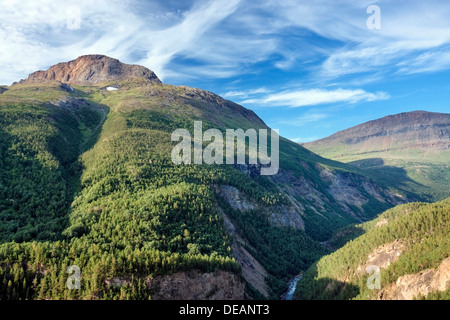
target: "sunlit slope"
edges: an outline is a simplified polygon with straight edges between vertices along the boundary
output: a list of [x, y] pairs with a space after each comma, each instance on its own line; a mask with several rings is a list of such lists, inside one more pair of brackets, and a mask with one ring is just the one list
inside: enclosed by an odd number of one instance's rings
[[[346, 244], [340, 249], [322, 258], [305, 273], [303, 279], [299, 282], [296, 292], [297, 299], [410, 299], [427, 297], [433, 299], [449, 299], [450, 287], [450, 281], [448, 277], [450, 270], [450, 198], [436, 203], [412, 203], [395, 207], [387, 211], [374, 220], [354, 227], [352, 232], [364, 234]], [[381, 271], [380, 276], [380, 288], [368, 287], [367, 280], [374, 271], [366, 272], [367, 268], [372, 266], [379, 267]]]

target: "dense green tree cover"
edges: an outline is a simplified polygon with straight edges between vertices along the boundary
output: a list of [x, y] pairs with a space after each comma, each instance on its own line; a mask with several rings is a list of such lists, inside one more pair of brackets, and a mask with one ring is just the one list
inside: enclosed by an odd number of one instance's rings
[[[13, 299], [104, 298], [149, 298], [150, 294], [143, 281], [155, 275], [195, 268], [206, 271], [221, 269], [239, 272], [239, 267], [230, 257], [230, 238], [224, 231], [221, 217], [213, 205], [214, 195], [205, 184], [215, 179], [215, 171], [198, 172], [198, 168], [174, 167], [167, 157], [167, 150], [154, 150], [148, 146], [157, 147], [162, 132], [130, 129], [116, 125], [112, 137], [97, 145], [78, 161], [79, 150], [88, 142], [101, 120], [100, 112], [89, 111], [85, 108], [69, 110], [47, 103], [16, 103], [1, 105], [1, 120], [2, 184], [1, 241], [60, 240], [56, 242], [6, 243], [0, 246], [2, 254], [0, 259], [2, 283], [1, 298]], [[66, 270], [68, 265], [77, 265], [82, 271], [82, 289], [70, 291], [65, 286]], [[129, 285], [121, 288], [108, 287], [107, 278], [122, 276], [129, 280]], [[224, 180], [226, 172], [216, 174]], [[158, 153], [165, 153], [165, 158], [158, 157]], [[130, 118], [137, 116], [130, 112]], [[77, 193], [73, 200], [73, 190]]]
[[[184, 87], [144, 84], [130, 80], [117, 84], [121, 89], [112, 93], [102, 89], [107, 83], [94, 87], [75, 87], [74, 92], [55, 82], [36, 85], [14, 85], [0, 95], [0, 299], [145, 299], [152, 298], [148, 283], [153, 276], [191, 269], [210, 271], [219, 269], [239, 273], [241, 269], [231, 254], [232, 239], [225, 229], [219, 207], [232, 219], [250, 245], [248, 249], [269, 272], [268, 283], [276, 299], [286, 287], [285, 280], [308, 267], [327, 251], [314, 240], [326, 239], [338, 228], [355, 221], [331, 203], [321, 215], [311, 211], [305, 212], [306, 233], [286, 227], [274, 227], [269, 223], [267, 213], [289, 203], [278, 187], [267, 177], [252, 178], [231, 165], [174, 165], [169, 156], [174, 143], [170, 139], [171, 132], [179, 127], [192, 130], [193, 120], [203, 120], [203, 129], [214, 128], [267, 128], [264, 123], [251, 112], [209, 93]], [[317, 162], [342, 171], [355, 169], [319, 157], [284, 139], [280, 140], [281, 167], [313, 181], [319, 190], [332, 199], [315, 166]], [[214, 190], [215, 185], [234, 186], [260, 208], [246, 214], [233, 210]], [[76, 265], [81, 269], [81, 290], [70, 290], [66, 288], [67, 266]], [[377, 213], [368, 210], [367, 218]], [[122, 285], [116, 287], [117, 278]]]
[[[381, 270], [381, 289], [394, 282], [402, 275], [419, 273], [422, 269], [437, 268], [442, 261], [450, 255], [450, 198], [447, 199], [433, 204], [423, 203], [414, 203], [398, 206], [387, 211], [374, 220], [358, 226], [365, 233], [331, 254], [323, 257], [308, 270], [297, 286], [296, 297], [300, 299], [366, 299], [375, 298], [378, 291], [369, 289], [366, 285], [368, 274], [356, 272], [358, 266], [364, 265], [369, 254], [379, 246], [397, 240], [403, 241], [406, 248], [398, 260]], [[444, 297], [445, 293], [436, 293], [433, 297]], [[379, 223], [380, 221], [388, 223]]]
[[[85, 239], [74, 238], [69, 242], [62, 241], [48, 242], [4, 243], [0, 247], [0, 299], [151, 299], [150, 287], [145, 284], [154, 276], [177, 271], [196, 269], [206, 272], [210, 272], [219, 269], [239, 272], [239, 267], [232, 259], [214, 254], [210, 255], [202, 255], [196, 251], [185, 254], [166, 252], [131, 245], [121, 248], [112, 243], [93, 244]], [[65, 284], [68, 279], [67, 268], [72, 265], [79, 266], [81, 273], [81, 282], [79, 290], [75, 289], [69, 290]], [[112, 284], [114, 279], [123, 280], [125, 285], [120, 287]]]
[[67, 179], [70, 174], [71, 164], [76, 161], [78, 148], [83, 138], [78, 126], [82, 124], [88, 131], [98, 119], [97, 112], [84, 108], [76, 112], [72, 112], [49, 105], [41, 105], [34, 103], [10, 103], [0, 106], [0, 241], [28, 241], [33, 239], [42, 240], [55, 240], [61, 238], [61, 232], [67, 223], [67, 210], [71, 200], [71, 190]]
[[[2, 194], [1, 229], [2, 240], [0, 261], [2, 290], [0, 299], [115, 298], [147, 298], [151, 296], [144, 280], [156, 275], [192, 269], [211, 271], [219, 269], [239, 272], [239, 266], [231, 257], [231, 237], [224, 231], [222, 218], [215, 205], [215, 194], [209, 185], [216, 183], [227, 183], [237, 187], [259, 204], [274, 204], [281, 199], [278, 194], [269, 192], [244, 174], [229, 166], [175, 166], [170, 159], [170, 132], [183, 123], [170, 121], [162, 115], [139, 110], [130, 112], [110, 114], [100, 135], [92, 136], [101, 120], [101, 108], [91, 114], [84, 109], [67, 110], [48, 103], [18, 103], [1, 105]], [[81, 290], [67, 290], [65, 282], [68, 276], [65, 271], [69, 265], [77, 265], [82, 271]], [[128, 285], [118, 288], [108, 285], [108, 278], [123, 277]], [[99, 140], [90, 150], [82, 147], [95, 138]], [[57, 241], [53, 242], [25, 242], [33, 239]], [[78, 159], [81, 148], [88, 150]]]

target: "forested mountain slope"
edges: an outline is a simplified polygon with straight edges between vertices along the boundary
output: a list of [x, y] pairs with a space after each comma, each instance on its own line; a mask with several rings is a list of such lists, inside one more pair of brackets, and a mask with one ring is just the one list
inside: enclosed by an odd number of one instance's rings
[[[299, 299], [418, 299], [422, 298], [450, 300], [450, 198], [436, 203], [412, 203], [398, 206], [386, 211], [374, 220], [352, 227], [354, 233], [365, 233], [346, 244], [340, 249], [329, 255], [323, 257], [316, 263], [310, 267], [298, 284], [295, 297]], [[369, 287], [367, 283], [375, 285], [369, 277], [373, 275], [377, 267], [380, 271], [380, 287]]]
[[[278, 298], [285, 288], [285, 279], [307, 268], [327, 251], [318, 241], [327, 240], [339, 227], [367, 220], [389, 207], [409, 200], [410, 194], [400, 195], [378, 185], [356, 168], [322, 158], [285, 138], [280, 138], [280, 171], [274, 176], [260, 176], [261, 165], [174, 165], [170, 156], [172, 148], [171, 133], [179, 127], [192, 131], [194, 120], [203, 121], [203, 129], [268, 129], [263, 121], [251, 111], [209, 92], [187, 87], [162, 84], [151, 71], [143, 67], [126, 65], [106, 56], [90, 55], [32, 74], [29, 78], [4, 89], [0, 95], [0, 295], [1, 299], [82, 299], [217, 298], [240, 299], [246, 296]], [[67, 266], [77, 265], [81, 271], [81, 289], [71, 290], [66, 288]], [[163, 288], [174, 284], [170, 294]], [[183, 278], [185, 287], [177, 286]], [[216, 288], [206, 293], [204, 288]]]

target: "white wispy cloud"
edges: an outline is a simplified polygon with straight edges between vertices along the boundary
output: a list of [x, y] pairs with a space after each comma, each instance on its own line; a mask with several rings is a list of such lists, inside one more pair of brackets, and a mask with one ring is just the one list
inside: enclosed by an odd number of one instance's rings
[[[332, 78], [345, 75], [369, 72], [389, 74], [395, 73], [404, 74], [445, 70], [450, 68], [447, 61], [448, 51], [442, 49], [450, 44], [450, 22], [447, 18], [450, 14], [450, 4], [440, 1], [432, 0], [425, 2], [421, 1], [397, 2], [385, 0], [376, 2], [381, 10], [381, 30], [369, 30], [365, 28], [356, 28], [354, 37], [350, 32], [335, 38], [346, 41], [345, 45], [330, 54], [319, 68], [319, 76]], [[348, 21], [355, 21], [355, 17], [347, 16]], [[429, 59], [430, 55], [429, 50], [434, 60]]]
[[300, 127], [305, 125], [309, 123], [320, 121], [330, 117], [330, 114], [322, 113], [316, 113], [312, 112], [314, 113], [307, 113], [298, 117], [293, 118], [288, 120], [280, 120], [279, 123], [282, 124], [286, 124]]
[[203, 48], [195, 41], [202, 38], [205, 32], [230, 15], [237, 9], [240, 0], [217, 0], [204, 3], [200, 2], [190, 11], [185, 14], [185, 18], [182, 22], [164, 30], [153, 32], [151, 38], [149, 38], [151, 48], [147, 53], [145, 59], [140, 60], [142, 63], [151, 67], [160, 77], [164, 78], [164, 68], [172, 59], [176, 55], [184, 51], [190, 50], [194, 47]]
[[223, 97], [228, 98], [246, 98], [250, 96], [259, 94], [263, 94], [271, 92], [271, 91], [265, 88], [256, 88], [258, 89], [243, 90], [239, 90], [229, 91], [222, 94]]
[[[31, 72], [48, 67], [58, 62], [70, 60], [84, 54], [99, 53], [107, 54], [128, 61], [133, 52], [131, 48], [139, 39], [133, 40], [133, 34], [138, 34], [143, 21], [135, 18], [134, 13], [130, 11], [124, 2], [114, 1], [90, 1], [86, 0], [72, 1], [60, 1], [42, 0], [38, 1], [26, 0], [11, 0], [2, 2], [2, 9], [0, 13], [0, 83], [8, 83], [27, 76]], [[80, 28], [74, 28], [70, 24], [74, 16], [70, 9], [74, 6], [80, 10]]]
[[258, 106], [274, 106], [297, 107], [313, 106], [322, 104], [339, 103], [354, 103], [388, 99], [389, 95], [384, 92], [379, 92], [373, 93], [360, 89], [353, 90], [345, 89], [326, 90], [322, 89], [310, 89], [306, 90], [292, 90], [284, 91], [279, 93], [269, 94], [258, 98], [248, 99], [240, 102], [243, 104]]
[[406, 74], [425, 73], [439, 71], [443, 69], [450, 69], [450, 48], [443, 48], [445, 49], [430, 52], [426, 52], [402, 62], [398, 63], [399, 68], [398, 72]]
[[320, 138], [317, 136], [312, 136], [310, 137], [298, 137], [290, 139], [292, 141], [298, 143], [305, 143], [317, 140]]
[[[174, 4], [163, 1], [132, 1], [80, 0], [76, 1], [32, 0], [3, 0], [0, 12], [0, 83], [10, 83], [38, 69], [46, 68], [55, 63], [72, 59], [83, 54], [97, 53], [110, 55], [125, 62], [142, 64], [155, 71], [160, 78], [225, 78], [249, 73], [260, 61], [286, 71], [302, 68], [309, 77], [326, 81], [348, 75], [368, 77], [367, 73], [376, 73], [378, 79], [387, 74], [406, 74], [437, 71], [449, 69], [450, 23], [450, 3], [438, 0], [421, 1], [417, 0], [403, 1], [381, 0], [377, 1], [329, 0], [305, 1], [285, 0], [281, 3], [275, 0], [256, 1], [246, 0], [192, 0], [180, 2], [175, 9]], [[374, 3], [381, 7], [382, 30], [368, 30], [366, 8]], [[79, 7], [81, 15], [81, 27], [78, 31], [67, 28], [70, 6]]]
[[[157, 2], [138, 1], [134, 2], [125, 1], [87, 0], [72, 1], [32, 0], [10, 0], [3, 3], [0, 13], [0, 83], [7, 83], [24, 77], [36, 70], [46, 68], [55, 63], [72, 59], [80, 55], [96, 53], [109, 55], [125, 62], [142, 64], [156, 72], [162, 80], [166, 74], [177, 74], [177, 70], [168, 66], [177, 55], [204, 50], [201, 59], [206, 60], [213, 59], [214, 50], [206, 51], [214, 44], [208, 44], [206, 49], [201, 45], [207, 31], [214, 28], [216, 24], [234, 12], [238, 7], [240, 0], [219, 0], [195, 3], [186, 11], [168, 14], [167, 9]], [[208, 69], [210, 77], [227, 77], [233, 74], [225, 62], [218, 58], [217, 63], [226, 65]], [[67, 26], [73, 16], [70, 7], [78, 7], [80, 14], [80, 29], [72, 29]], [[198, 76], [204, 76], [205, 72], [198, 72]], [[141, 10], [145, 5], [145, 13]]]

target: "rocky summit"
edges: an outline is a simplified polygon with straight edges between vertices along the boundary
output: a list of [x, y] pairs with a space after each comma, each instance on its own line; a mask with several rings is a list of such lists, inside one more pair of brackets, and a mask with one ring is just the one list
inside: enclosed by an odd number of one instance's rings
[[154, 72], [142, 66], [136, 65], [125, 64], [116, 59], [101, 55], [83, 55], [74, 60], [67, 62], [59, 63], [51, 67], [45, 71], [37, 71], [29, 75], [27, 79], [21, 80], [20, 83], [39, 83], [43, 81], [52, 80], [59, 81], [65, 83], [77, 85], [93, 85], [107, 81], [120, 81], [132, 78], [141, 78], [146, 79], [150, 82], [155, 83], [162, 83]]

